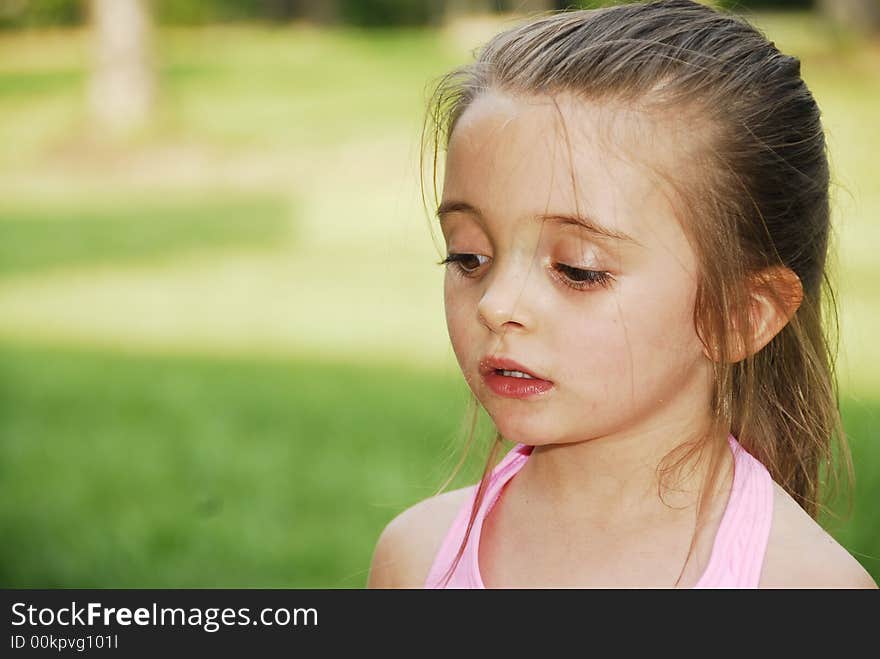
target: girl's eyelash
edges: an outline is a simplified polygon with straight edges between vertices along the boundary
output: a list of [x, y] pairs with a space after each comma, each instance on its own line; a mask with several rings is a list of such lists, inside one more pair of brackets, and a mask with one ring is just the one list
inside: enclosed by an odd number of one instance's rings
[[443, 265], [454, 264], [456, 273], [466, 276], [472, 276], [473, 274], [479, 266], [479, 265], [472, 268], [465, 267], [464, 262], [472, 258], [478, 260], [480, 255], [465, 253], [449, 253], [447, 257], [438, 263], [438, 265]]
[[561, 263], [554, 264], [554, 270], [562, 273], [562, 277], [559, 277], [563, 283], [575, 289], [582, 290], [594, 287], [598, 285], [602, 286], [606, 286], [610, 284], [612, 277], [608, 272], [575, 268]]
[[[577, 290], [584, 290], [598, 286], [607, 286], [613, 278], [608, 272], [583, 269], [577, 268], [560, 263], [556, 263], [553, 267], [556, 278], [566, 285]], [[479, 260], [480, 255], [464, 253], [451, 253], [437, 264], [439, 265], [454, 265], [454, 272], [464, 277], [474, 277], [480, 263], [471, 268], [465, 267], [464, 263], [471, 259]]]

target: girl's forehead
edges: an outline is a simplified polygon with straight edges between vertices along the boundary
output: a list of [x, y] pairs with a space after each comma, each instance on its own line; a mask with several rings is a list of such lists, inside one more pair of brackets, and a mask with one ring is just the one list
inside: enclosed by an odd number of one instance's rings
[[684, 149], [679, 129], [664, 130], [665, 122], [643, 111], [609, 103], [590, 102], [571, 96], [514, 96], [490, 90], [481, 95], [462, 113], [449, 141], [443, 197], [496, 209], [503, 215], [586, 211], [613, 228], [635, 236], [649, 228], [639, 219], [646, 216], [667, 217], [674, 215], [670, 182], [663, 174], [675, 172], [674, 160]]
[[461, 115], [450, 138], [449, 151], [466, 150], [469, 159], [473, 159], [473, 150], [497, 158], [508, 154], [515, 160], [521, 159], [525, 150], [533, 158], [574, 161], [579, 165], [605, 164], [610, 160], [622, 160], [633, 169], [648, 166], [655, 167], [687, 148], [683, 126], [672, 117], [664, 118], [632, 106], [610, 101], [592, 101], [568, 94], [544, 95], [511, 95], [495, 90], [489, 90], [479, 95]]

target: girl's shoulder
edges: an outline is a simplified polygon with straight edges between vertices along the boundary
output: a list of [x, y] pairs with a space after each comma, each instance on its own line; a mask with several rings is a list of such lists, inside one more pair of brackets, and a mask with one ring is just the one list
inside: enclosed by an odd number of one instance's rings
[[444, 539], [458, 512], [475, 491], [476, 485], [471, 485], [427, 498], [407, 508], [388, 523], [379, 536], [374, 551], [367, 584], [367, 588], [423, 588], [434, 559]]
[[774, 501], [773, 518], [760, 581], [759, 588], [877, 588], [877, 584], [857, 560], [798, 505], [796, 501], [778, 484], [774, 482]]

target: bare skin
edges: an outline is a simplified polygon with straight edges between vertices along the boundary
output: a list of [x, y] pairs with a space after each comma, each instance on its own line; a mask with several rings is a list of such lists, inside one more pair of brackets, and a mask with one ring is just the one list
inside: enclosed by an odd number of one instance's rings
[[[732, 482], [732, 459], [724, 436], [711, 439], [706, 455], [721, 455], [721, 477], [708, 499], [708, 513], [690, 560], [684, 563], [696, 526], [696, 504], [711, 463], [701, 459], [660, 500], [656, 468], [666, 453], [709, 428], [713, 355], [699, 339], [692, 321], [697, 282], [697, 258], [676, 216], [669, 189], [655, 172], [680, 166], [686, 154], [686, 127], [650, 118], [641, 113], [565, 97], [514, 97], [491, 91], [480, 96], [459, 119], [449, 145], [440, 218], [448, 253], [465, 256], [448, 266], [445, 283], [446, 318], [451, 342], [464, 378], [504, 438], [536, 447], [525, 465], [510, 482], [484, 525], [479, 554], [481, 573], [487, 587], [648, 586], [694, 585], [707, 563]], [[849, 555], [779, 490], [762, 586], [809, 584], [811, 579], [852, 585], [874, 583]], [[389, 524], [378, 543], [368, 585], [421, 587], [446, 530], [467, 494], [467, 488], [422, 501]], [[508, 357], [554, 385], [549, 391], [525, 399], [502, 396], [488, 387], [479, 370], [486, 356]], [[783, 327], [799, 303], [799, 283], [793, 273], [782, 273], [793, 307], [779, 309], [757, 289], [754, 296], [755, 346], [759, 350]], [[602, 273], [602, 283], [584, 283], [583, 272]], [[588, 217], [594, 230], [559, 218]], [[814, 555], [827, 561], [813, 566]]]
[[[861, 565], [798, 506], [777, 484], [775, 488], [774, 517], [758, 588], [855, 588], [876, 589], [877, 585]], [[402, 512], [384, 528], [375, 550], [368, 580], [368, 588], [423, 588], [436, 553], [457, 512], [474, 490], [471, 486], [445, 493], [422, 501]], [[489, 566], [489, 560], [481, 542], [480, 559], [481, 573], [488, 588], [510, 586], [528, 587], [521, 578], [529, 571], [493, 577], [497, 570]], [[617, 585], [645, 587], [643, 582], [630, 580]], [[688, 587], [693, 584], [683, 580], [679, 587]], [[539, 582], [538, 587], [549, 587], [548, 582]], [[612, 585], [603, 577], [603, 586]], [[492, 518], [490, 514], [484, 532]]]

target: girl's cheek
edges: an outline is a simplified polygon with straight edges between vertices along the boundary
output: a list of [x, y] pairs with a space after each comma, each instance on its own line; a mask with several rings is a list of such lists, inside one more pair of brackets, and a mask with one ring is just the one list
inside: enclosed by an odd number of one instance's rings
[[466, 302], [459, 297], [454, 295], [446, 295], [446, 319], [449, 336], [454, 348], [457, 353], [466, 348], [468, 327], [467, 321], [469, 308]]
[[567, 332], [560, 336], [558, 345], [565, 346], [564, 354], [559, 355], [559, 363], [563, 364], [567, 375], [582, 379], [586, 376], [587, 380], [608, 382], [623, 378], [628, 382], [631, 368], [636, 367], [636, 354], [639, 338], [638, 325], [634, 326], [627, 320], [624, 302], [619, 300], [606, 309], [592, 308], [590, 313], [576, 316], [574, 324], [582, 329], [578, 332]]

